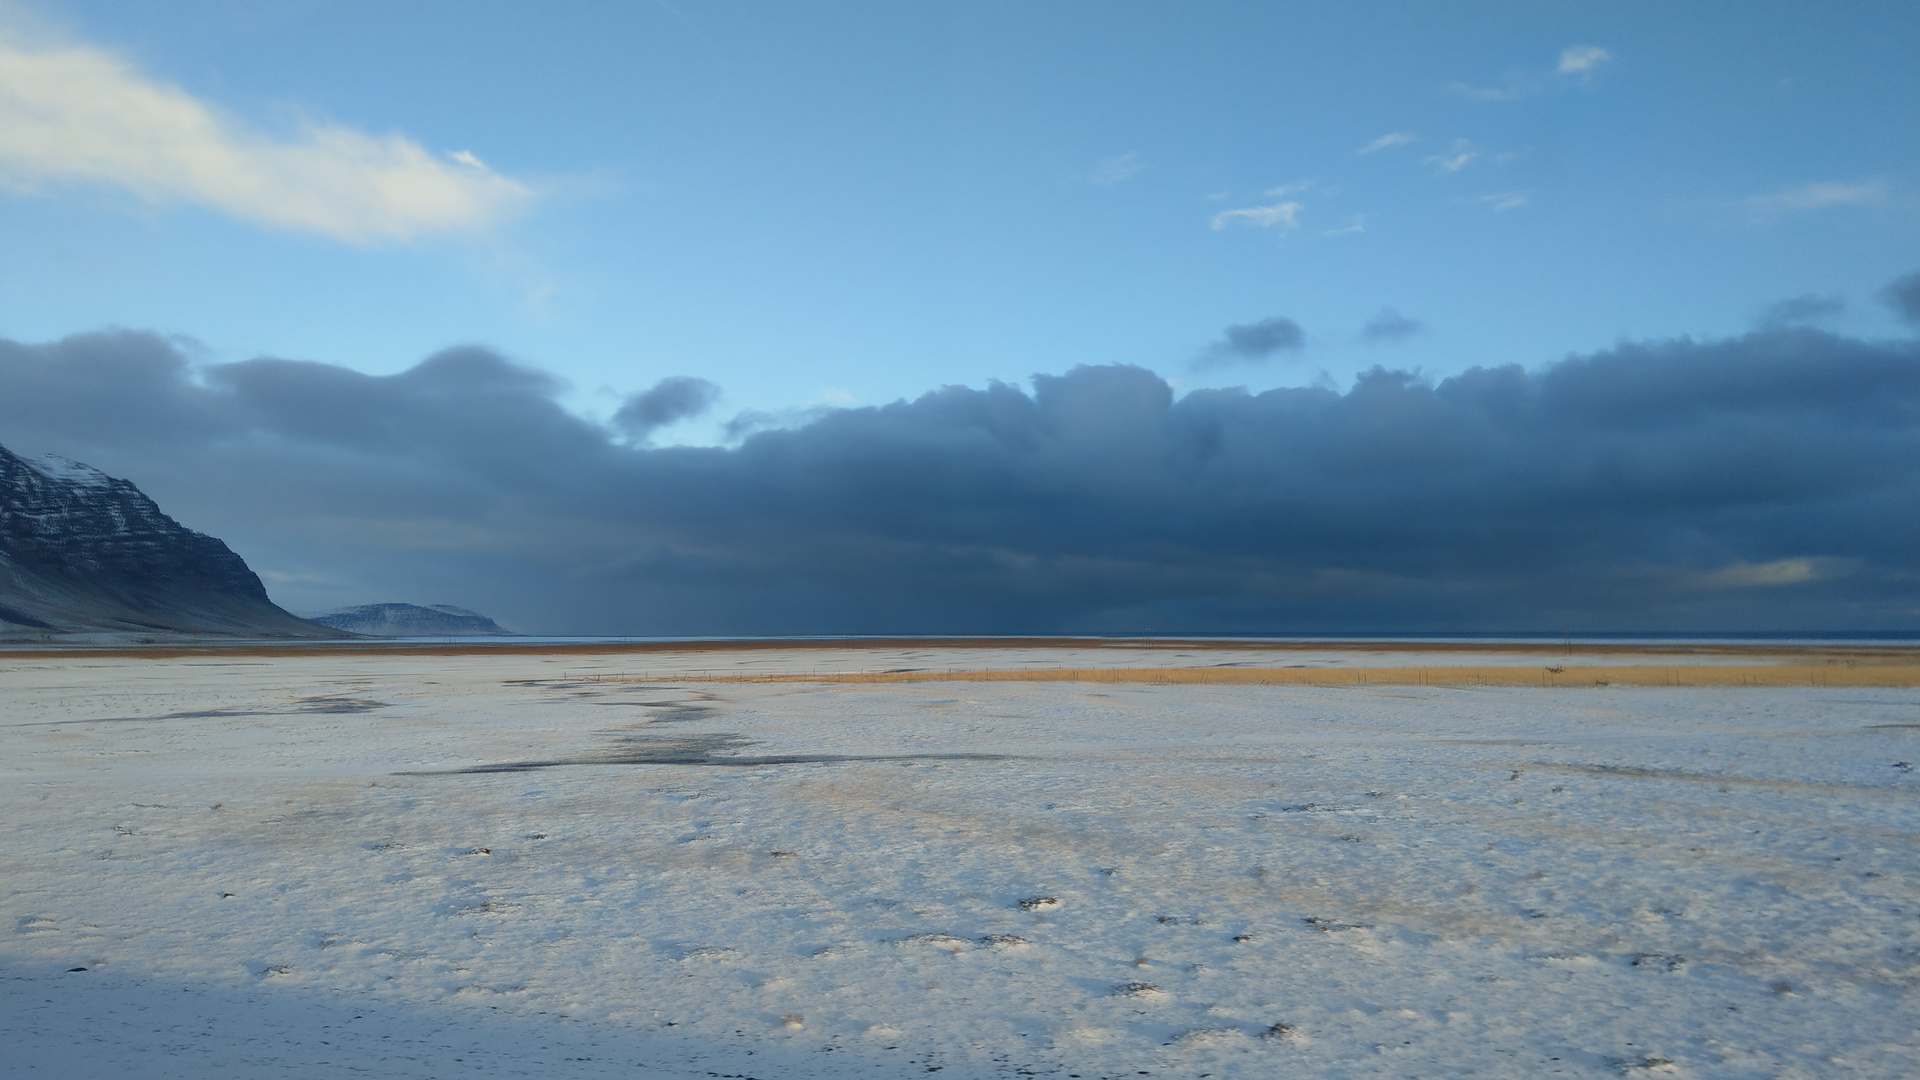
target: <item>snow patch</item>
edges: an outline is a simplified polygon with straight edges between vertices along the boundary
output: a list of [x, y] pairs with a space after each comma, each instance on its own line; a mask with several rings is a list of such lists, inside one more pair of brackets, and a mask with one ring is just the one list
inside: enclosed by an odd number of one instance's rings
[[103, 472], [89, 465], [56, 454], [45, 454], [36, 458], [22, 459], [35, 471], [52, 480], [76, 486], [94, 488], [104, 488], [112, 485], [113, 479]]

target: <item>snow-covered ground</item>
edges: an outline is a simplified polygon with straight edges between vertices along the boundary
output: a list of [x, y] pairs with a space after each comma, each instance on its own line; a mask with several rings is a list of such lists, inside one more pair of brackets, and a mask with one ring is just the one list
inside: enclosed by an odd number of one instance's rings
[[[900, 659], [813, 651], [593, 657], [499, 654], [0, 658], [0, 1074], [27, 1076], [995, 1077], [1540, 1076], [1907, 1077], [1920, 1051], [1920, 691], [1867, 689], [1534, 689], [993, 683], [842, 685], [691, 682], [671, 672], [886, 669]], [[925, 650], [928, 668], [1081, 664], [1043, 651], [992, 658]], [[653, 681], [591, 681], [645, 666]]]

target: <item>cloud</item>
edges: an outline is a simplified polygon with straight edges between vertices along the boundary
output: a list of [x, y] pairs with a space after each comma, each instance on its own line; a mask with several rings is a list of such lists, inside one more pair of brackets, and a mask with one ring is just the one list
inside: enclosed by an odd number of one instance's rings
[[1382, 342], [1402, 340], [1425, 330], [1425, 324], [1421, 321], [1404, 316], [1391, 307], [1384, 307], [1363, 325], [1360, 336], [1366, 342]]
[[1346, 387], [1175, 391], [1162, 377], [1133, 366], [1079, 367], [1018, 386], [946, 387], [880, 407], [827, 408], [729, 447], [646, 447], [561, 407], [559, 381], [476, 347], [447, 351], [393, 376], [270, 358], [198, 368], [169, 340], [146, 333], [87, 334], [45, 344], [0, 343], [0, 442], [20, 453], [58, 452], [136, 481], [185, 524], [224, 538], [274, 584], [276, 600], [306, 609], [432, 594], [533, 631], [643, 635], [902, 632], [1238, 631], [1797, 630], [1908, 628], [1920, 597], [1920, 339], [1868, 341], [1795, 326], [1724, 339], [1633, 342], [1535, 367], [1481, 366], [1441, 380], [1375, 367]]
[[1291, 319], [1275, 316], [1249, 324], [1230, 325], [1226, 328], [1222, 340], [1209, 347], [1194, 366], [1204, 368], [1239, 362], [1263, 362], [1282, 352], [1299, 350], [1305, 346], [1305, 335], [1301, 327]]
[[643, 439], [657, 429], [697, 415], [709, 409], [720, 397], [720, 387], [705, 379], [688, 376], [675, 376], [662, 379], [647, 391], [629, 396], [611, 420], [615, 426], [632, 437]]
[[1534, 79], [1518, 71], [1508, 75], [1502, 87], [1480, 87], [1460, 82], [1449, 83], [1447, 89], [1465, 100], [1480, 103], [1504, 102], [1530, 96], [1540, 91], [1539, 85]]
[[1920, 270], [1898, 277], [1883, 290], [1882, 297], [1904, 321], [1920, 326]]
[[359, 243], [404, 240], [430, 233], [486, 229], [531, 199], [531, 189], [494, 171], [465, 149], [438, 156], [400, 134], [372, 135], [337, 124], [308, 122], [283, 137], [257, 132], [172, 85], [153, 80], [107, 52], [79, 45], [31, 51], [0, 31], [0, 183], [19, 192], [43, 192], [58, 185], [87, 184], [119, 188], [153, 204], [186, 203], [207, 207], [246, 221]]
[[1846, 572], [1845, 560], [1802, 558], [1787, 558], [1764, 563], [1735, 562], [1725, 567], [1698, 576], [1695, 583], [1699, 589], [1739, 589], [1770, 588], [1805, 584]]
[[1274, 204], [1227, 210], [1215, 214], [1210, 221], [1212, 229], [1219, 230], [1235, 224], [1243, 224], [1258, 228], [1278, 228], [1288, 231], [1298, 227], [1297, 216], [1304, 206], [1297, 201], [1283, 201]]
[[1408, 144], [1414, 140], [1414, 136], [1410, 133], [1404, 132], [1391, 132], [1379, 137], [1356, 151], [1357, 156], [1371, 154], [1384, 149]]
[[[1539, 76], [1517, 69], [1508, 72], [1500, 86], [1477, 86], [1462, 82], [1454, 82], [1447, 85], [1449, 91], [1469, 101], [1484, 103], [1511, 101], [1540, 93], [1547, 88]], [[1601, 66], [1614, 60], [1608, 49], [1591, 45], [1572, 45], [1561, 51], [1555, 70], [1561, 76], [1575, 76], [1586, 83]]]
[[1759, 328], [1774, 328], [1825, 321], [1842, 313], [1845, 308], [1845, 301], [1837, 296], [1825, 296], [1809, 293], [1776, 301], [1763, 307], [1754, 321]]
[[1573, 45], [1562, 51], [1556, 70], [1561, 74], [1574, 74], [1589, 75], [1601, 65], [1612, 60], [1610, 52], [1604, 48], [1588, 45]]
[[1099, 163], [1090, 177], [1091, 182], [1103, 186], [1110, 186], [1121, 183], [1142, 171], [1146, 166], [1133, 151], [1105, 158]]
[[1361, 234], [1365, 232], [1365, 214], [1355, 214], [1347, 225], [1324, 230], [1321, 235], [1327, 237]]
[[1457, 172], [1478, 156], [1478, 152], [1471, 148], [1471, 143], [1465, 139], [1454, 139], [1446, 152], [1425, 157], [1422, 162], [1436, 165], [1440, 170], [1450, 173]]
[[832, 405], [816, 404], [776, 411], [744, 410], [725, 422], [721, 429], [723, 437], [728, 443], [736, 443], [757, 432], [801, 427], [819, 420], [834, 410]]
[[1819, 182], [1790, 187], [1770, 194], [1747, 197], [1742, 203], [1750, 218], [1757, 221], [1771, 220], [1784, 214], [1837, 207], [1877, 205], [1885, 201], [1886, 187], [1883, 181], [1869, 180], [1856, 183]]
[[1476, 201], [1488, 206], [1492, 212], [1501, 212], [1526, 206], [1528, 199], [1527, 192], [1517, 191], [1510, 192], [1496, 193], [1480, 196]]

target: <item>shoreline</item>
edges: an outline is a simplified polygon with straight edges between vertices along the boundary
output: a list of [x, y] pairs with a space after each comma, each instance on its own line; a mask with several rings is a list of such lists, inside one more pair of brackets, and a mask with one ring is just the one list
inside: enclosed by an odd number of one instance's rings
[[1814, 686], [1909, 688], [1920, 686], [1920, 663], [1851, 664], [1743, 664], [1515, 666], [1252, 668], [1247, 667], [999, 669], [945, 671], [721, 675], [697, 679], [650, 680], [626, 676], [589, 676], [588, 682], [644, 682], [870, 684], [953, 682], [1071, 682], [1154, 685], [1239, 685], [1493, 687], [1568, 688], [1618, 686], [1653, 687], [1769, 687]]
[[1306, 639], [1063, 637], [922, 637], [880, 636], [839, 638], [704, 639], [612, 642], [607, 641], [413, 640], [164, 641], [147, 643], [0, 642], [0, 658], [49, 658], [126, 657], [161, 659], [208, 656], [264, 657], [521, 655], [526, 656], [603, 656], [782, 651], [973, 650], [1096, 650], [1375, 654], [1496, 655], [1563, 658], [1672, 656], [1692, 660], [1799, 661], [1822, 664], [1920, 664], [1920, 642], [1899, 644], [1852, 641], [1831, 644], [1703, 641], [1559, 642], [1535, 639], [1451, 641], [1391, 639]]
[[913, 638], [712, 640], [627, 642], [388, 640], [57, 645], [0, 647], [0, 668], [65, 662], [134, 664], [371, 662], [464, 659], [499, 665], [534, 664], [547, 669], [526, 681], [552, 683], [810, 684], [1011, 683], [1492, 687], [1920, 687], [1920, 644], [1782, 644], [1761, 642], [1627, 643], [1340, 641], [1062, 638]]

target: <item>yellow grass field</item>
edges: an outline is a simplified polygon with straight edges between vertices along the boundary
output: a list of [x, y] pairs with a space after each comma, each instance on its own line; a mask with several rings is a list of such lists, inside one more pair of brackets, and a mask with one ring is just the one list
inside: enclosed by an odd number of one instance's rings
[[955, 682], [1064, 682], [1160, 685], [1450, 686], [1566, 687], [1622, 686], [1733, 687], [1843, 686], [1905, 688], [1920, 686], [1920, 647], [1911, 644], [1685, 643], [1330, 641], [1074, 638], [847, 638], [638, 642], [468, 641], [386, 641], [167, 644], [155, 646], [29, 646], [0, 651], [0, 662], [133, 658], [159, 662], [216, 658], [261, 660], [485, 657], [505, 663], [518, 656], [564, 663], [562, 678], [598, 682], [869, 684]]
[[1687, 665], [1355, 667], [1345, 668], [1211, 667], [1059, 668], [1048, 669], [822, 673], [777, 673], [704, 677], [702, 682], [775, 683], [1074, 682], [1162, 685], [1183, 684], [1345, 686], [1502, 686], [1523, 687], [1666, 686], [1670, 687], [1797, 686], [1920, 687], [1920, 664], [1900, 663], [1863, 664], [1838, 662], [1818, 664], [1691, 664]]

